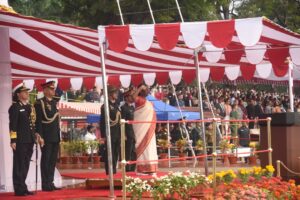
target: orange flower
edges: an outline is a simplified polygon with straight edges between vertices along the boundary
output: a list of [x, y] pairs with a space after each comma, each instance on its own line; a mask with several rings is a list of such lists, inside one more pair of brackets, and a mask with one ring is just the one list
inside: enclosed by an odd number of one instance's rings
[[280, 192], [276, 191], [274, 193], [275, 197], [279, 198], [281, 196]]

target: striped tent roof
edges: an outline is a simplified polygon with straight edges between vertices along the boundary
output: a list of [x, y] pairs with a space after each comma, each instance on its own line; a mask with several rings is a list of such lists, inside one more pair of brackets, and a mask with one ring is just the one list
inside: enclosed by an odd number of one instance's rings
[[101, 84], [100, 56], [98, 43], [106, 41], [106, 66], [110, 84], [120, 85], [127, 87], [131, 84], [137, 85], [144, 80], [146, 84], [151, 85], [155, 80], [159, 83], [164, 84], [170, 79], [175, 85], [183, 79], [187, 82], [191, 82], [195, 77], [193, 53], [194, 49], [200, 48], [203, 53], [199, 53], [200, 63], [201, 80], [205, 82], [210, 78], [214, 80], [222, 80], [226, 74], [227, 79], [234, 80], [242, 76], [245, 80], [262, 79], [279, 81], [287, 80], [288, 65], [286, 61], [289, 56], [295, 65], [293, 75], [295, 80], [300, 80], [300, 35], [292, 32], [263, 17], [231, 20], [147, 25], [103, 26], [99, 26], [97, 30], [73, 26], [7, 12], [0, 11], [0, 26], [9, 28], [11, 65], [14, 85], [25, 79], [30, 83], [34, 82], [37, 86], [48, 79], [58, 79], [58, 84], [66, 89], [72, 85], [72, 87], [80, 87], [83, 82], [89, 89], [97, 83]]

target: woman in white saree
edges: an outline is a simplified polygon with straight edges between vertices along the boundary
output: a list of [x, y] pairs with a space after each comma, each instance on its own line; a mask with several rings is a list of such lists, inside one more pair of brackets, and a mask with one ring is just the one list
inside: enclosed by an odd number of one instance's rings
[[[141, 161], [156, 160], [158, 159], [156, 141], [155, 131], [156, 125], [156, 114], [153, 107], [152, 103], [147, 100], [146, 97], [148, 93], [147, 86], [143, 85], [138, 88], [138, 89], [134, 97], [135, 99], [135, 104], [134, 121], [150, 121], [153, 123], [139, 123], [133, 124], [133, 126], [136, 142], [136, 147], [137, 161]], [[137, 164], [137, 173], [155, 173], [157, 170], [157, 162], [141, 162]]]

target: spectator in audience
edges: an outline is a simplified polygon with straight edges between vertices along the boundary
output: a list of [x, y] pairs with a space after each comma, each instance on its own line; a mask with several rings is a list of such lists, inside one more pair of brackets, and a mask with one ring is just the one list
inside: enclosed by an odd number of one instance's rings
[[[252, 98], [249, 102], [249, 103], [246, 108], [248, 116], [248, 119], [253, 120], [255, 119], [255, 110], [254, 99]], [[252, 129], [254, 128], [254, 122], [250, 122], [249, 124], [249, 128]]]
[[267, 100], [265, 109], [265, 113], [267, 114], [271, 114], [273, 111], [272, 102], [269, 100]]
[[[88, 125], [87, 128], [86, 134], [84, 135], [84, 139], [87, 143], [88, 145], [89, 143], [89, 141], [95, 141], [97, 138], [95, 134], [96, 129], [95, 128], [94, 126], [90, 125]], [[87, 151], [86, 153], [90, 155], [92, 152], [91, 146], [89, 145], [88, 146]], [[95, 149], [94, 148], [93, 153], [97, 153], [97, 149]]]
[[278, 100], [276, 100], [274, 104], [273, 113], [281, 113], [282, 112], [281, 107], [281, 106]]

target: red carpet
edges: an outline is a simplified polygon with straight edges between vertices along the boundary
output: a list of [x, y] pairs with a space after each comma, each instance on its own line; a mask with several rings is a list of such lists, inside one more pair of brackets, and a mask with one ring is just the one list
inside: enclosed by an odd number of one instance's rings
[[[100, 173], [96, 173], [92, 172], [94, 173], [62, 173], [61, 176], [66, 177], [78, 179], [108, 179], [108, 174], [107, 176], [104, 172]], [[129, 172], [125, 174], [131, 177], [136, 178], [138, 177], [142, 179], [150, 179], [154, 177], [151, 175], [137, 175], [136, 172]], [[114, 175], [114, 179], [119, 180], [122, 178], [122, 174], [120, 172]], [[157, 172], [156, 176], [158, 177], [163, 176], [169, 174], [166, 172]]]
[[[25, 200], [42, 200], [40, 199], [47, 200], [52, 200], [69, 199], [73, 199], [87, 197], [108, 197], [109, 195], [109, 190], [88, 190], [79, 188], [77, 189], [65, 189], [57, 191], [51, 192], [44, 192], [40, 191], [35, 195], [22, 197], [18, 197], [14, 196], [14, 193], [0, 193], [0, 199], [7, 200], [12, 200], [16, 199]], [[123, 193], [119, 190], [115, 190], [115, 194], [117, 197], [121, 197]]]

